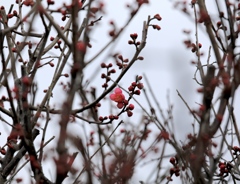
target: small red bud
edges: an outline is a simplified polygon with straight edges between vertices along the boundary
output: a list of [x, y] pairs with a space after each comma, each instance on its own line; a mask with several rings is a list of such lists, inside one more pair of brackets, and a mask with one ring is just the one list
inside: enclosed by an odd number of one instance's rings
[[10, 19], [15, 15], [12, 14], [8, 14], [8, 18]]
[[30, 49], [32, 49], [32, 44], [30, 40], [28, 43], [29, 50]]
[[136, 40], [138, 36], [138, 34], [136, 33], [132, 33], [134, 34], [130, 34], [130, 37], [134, 40]]
[[105, 63], [101, 63], [101, 68], [106, 68], [107, 67]]
[[170, 163], [174, 165], [176, 161], [174, 157], [171, 157], [170, 159]]
[[136, 59], [140, 60], [144, 60], [144, 57], [140, 56]]
[[101, 76], [101, 78], [106, 78], [106, 74], [102, 73]]
[[54, 5], [55, 2], [51, 0], [47, 0], [48, 5]]
[[11, 50], [13, 51], [11, 52], [17, 52], [17, 50], [14, 46]]
[[130, 91], [133, 91], [134, 89], [134, 87], [132, 85], [128, 87], [129, 92]]
[[54, 67], [54, 63], [51, 62], [48, 64], [52, 67]]
[[135, 90], [134, 94], [139, 95], [140, 95], [141, 91], [140, 93], [140, 90]]
[[117, 70], [113, 69], [108, 72], [112, 73], [116, 73], [116, 71]]
[[76, 45], [78, 51], [82, 52], [86, 52], [86, 44], [81, 41], [79, 41]]
[[197, 92], [202, 93], [204, 89], [203, 88], [199, 88], [198, 87]]
[[114, 119], [114, 115], [109, 115], [109, 119], [112, 120]]
[[138, 80], [141, 80], [142, 78], [142, 76], [138, 76]]
[[129, 40], [128, 43], [128, 44], [132, 45], [130, 44], [134, 44], [135, 43], [131, 40]]
[[115, 31], [113, 30], [109, 32], [109, 34], [111, 37], [115, 36]]
[[108, 86], [107, 82], [106, 84], [105, 82], [102, 86], [103, 88], [107, 88]]
[[134, 109], [134, 105], [133, 104], [129, 104], [128, 108], [130, 109], [128, 110], [133, 110]]
[[66, 16], [63, 16], [61, 20], [64, 21], [66, 20]]
[[132, 84], [130, 84], [134, 87], [138, 85], [137, 84], [136, 82], [132, 82]]
[[13, 13], [14, 16], [17, 16], [18, 15], [16, 10], [14, 10]]
[[69, 74], [65, 73], [64, 75], [67, 79], [69, 76]]
[[132, 111], [127, 111], [128, 118], [129, 116], [130, 118], [133, 114]]
[[144, 85], [143, 87], [143, 83], [140, 83], [136, 86], [140, 89], [143, 89]]
[[152, 25], [153, 29], [161, 30], [161, 27], [158, 25]]
[[160, 15], [159, 14], [155, 14], [157, 15], [153, 15], [155, 16], [153, 17], [159, 21], [163, 20], [162, 19]]
[[124, 60], [123, 59], [122, 55], [118, 55], [118, 57], [120, 60]]

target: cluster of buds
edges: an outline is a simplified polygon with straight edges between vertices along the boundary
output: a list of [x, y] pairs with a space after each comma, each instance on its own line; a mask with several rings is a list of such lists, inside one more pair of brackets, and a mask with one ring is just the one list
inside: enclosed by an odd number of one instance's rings
[[191, 50], [193, 53], [197, 51], [199, 50], [197, 49], [199, 49], [203, 46], [202, 45], [201, 43], [198, 43], [198, 48], [197, 45], [193, 43], [191, 45], [192, 49]]
[[114, 22], [115, 21], [111, 21], [108, 23], [112, 26], [112, 30], [110, 31], [109, 32], [109, 36], [113, 37], [116, 36], [116, 26]]
[[[156, 19], [157, 21], [161, 21], [162, 19], [162, 17], [158, 14], [154, 15], [154, 17], [150, 20]], [[159, 25], [155, 24], [153, 24], [149, 25], [153, 27], [153, 29], [160, 30], [161, 30], [161, 27]]]
[[117, 102], [117, 107], [120, 109], [124, 108], [122, 112], [126, 112], [129, 118], [130, 117], [133, 115], [134, 106], [133, 104], [129, 104], [128, 106], [129, 101], [132, 97], [134, 95], [140, 95], [141, 91], [139, 90], [143, 89], [143, 85], [140, 81], [142, 78], [142, 76], [137, 76], [136, 79], [136, 81], [131, 84], [128, 89], [129, 90], [129, 94], [130, 96], [128, 100], [126, 99], [125, 98], [124, 94], [123, 94], [121, 89], [120, 88], [116, 88], [114, 91], [114, 93], [110, 95], [110, 99], [113, 101]]
[[195, 133], [195, 135], [189, 134], [187, 136], [188, 140], [189, 140], [187, 144], [183, 145], [182, 148], [184, 150], [188, 150], [192, 148], [194, 146], [195, 146], [197, 140], [196, 135]]
[[143, 87], [143, 83], [140, 82], [142, 78], [142, 76], [137, 76], [136, 79], [136, 81], [131, 83], [132, 84], [128, 87], [128, 91], [129, 91], [131, 95], [140, 95], [141, 91], [142, 90], [144, 86]]
[[200, 44], [199, 42], [198, 44], [192, 43], [193, 42], [189, 39], [185, 40], [184, 39], [184, 43], [186, 47], [187, 48], [191, 49], [192, 52], [197, 54], [198, 55], [203, 55], [203, 53], [200, 53], [199, 50], [202, 46], [201, 42]]
[[[172, 168], [171, 166], [169, 173], [170, 171], [170, 176], [167, 177], [168, 182], [169, 181], [172, 181], [172, 176], [175, 175], [176, 177], [180, 176], [180, 169], [178, 159], [175, 155], [175, 157], [171, 157], [169, 161], [173, 166]], [[186, 169], [182, 168], [183, 171]]]
[[101, 68], [105, 68], [107, 69], [106, 73], [102, 73], [101, 76], [102, 79], [105, 79], [105, 83], [101, 86], [105, 89], [107, 89], [108, 85], [108, 82], [112, 79], [110, 78], [111, 74], [117, 73], [116, 72], [116, 70], [115, 69], [111, 69], [113, 65], [112, 64], [112, 63], [107, 64], [103, 63], [101, 63]]
[[[137, 76], [135, 82], [132, 82], [131, 87], [130, 85], [128, 89], [129, 91], [129, 97], [130, 98], [126, 99], [124, 94], [123, 94], [121, 89], [119, 88], [115, 88], [114, 93], [110, 95], [110, 99], [115, 102], [117, 103], [117, 107], [123, 110], [116, 116], [112, 116], [108, 118], [111, 120], [118, 119], [118, 116], [123, 113], [126, 112], [129, 118], [130, 117], [133, 115], [134, 106], [133, 104], [129, 104], [129, 102], [133, 95], [140, 95], [140, 91], [143, 87], [143, 84], [139, 82], [142, 78], [142, 76]], [[105, 120], [103, 119], [101, 118], [101, 120]]]
[[18, 17], [18, 14], [16, 10], [14, 10], [12, 14], [10, 12], [7, 16], [9, 20], [10, 19], [14, 17]]
[[105, 117], [101, 116], [99, 117], [99, 121], [102, 122], [106, 120], [110, 120], [111, 121], [116, 120], [120, 117], [117, 115], [112, 115], [112, 114], [108, 116], [103, 116]]
[[62, 21], [65, 21], [67, 17], [67, 10], [65, 9], [59, 8], [58, 11], [59, 12], [62, 14]]
[[239, 155], [240, 153], [240, 147], [236, 146], [234, 146], [233, 148], [232, 146], [233, 154], [234, 155]]
[[165, 141], [170, 139], [170, 135], [169, 134], [166, 130], [162, 130], [160, 133], [159, 135], [158, 133], [157, 140], [157, 141], [161, 141], [162, 139], [165, 140]]
[[128, 100], [126, 100], [124, 94], [123, 94], [121, 89], [120, 88], [116, 88], [114, 91], [114, 93], [110, 95], [110, 99], [115, 102], [117, 102], [117, 106], [120, 110], [121, 109], [127, 105], [128, 105]]
[[129, 104], [126, 109], [126, 110], [128, 117], [131, 117], [133, 115], [132, 110], [134, 109], [134, 105], [133, 104]]
[[[54, 47], [55, 49], [59, 49], [60, 48], [61, 49], [62, 40], [61, 42], [60, 38], [57, 42], [57, 43]], [[51, 36], [50, 39], [50, 41], [54, 41], [55, 39], [55, 38]]]
[[130, 34], [130, 36], [132, 40], [130, 40], [129, 39], [128, 44], [133, 45], [135, 45], [137, 47], [142, 43], [139, 41], [137, 41], [138, 34], [136, 33], [132, 33], [134, 34]]
[[230, 163], [226, 162], [219, 162], [218, 166], [219, 168], [219, 172], [220, 170], [219, 176], [224, 177], [228, 176], [228, 173], [232, 171], [231, 170], [233, 167]]
[[127, 59], [123, 59], [123, 56], [122, 55], [118, 55], [117, 58], [121, 61], [116, 60], [116, 63], [119, 68], [119, 69], [126, 68], [128, 64], [126, 64], [130, 61]]

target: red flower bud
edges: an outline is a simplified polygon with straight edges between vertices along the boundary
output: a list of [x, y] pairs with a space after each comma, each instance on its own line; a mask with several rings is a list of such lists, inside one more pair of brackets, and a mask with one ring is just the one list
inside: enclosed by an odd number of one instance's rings
[[129, 116], [130, 118], [133, 114], [132, 111], [127, 111], [128, 118]]
[[160, 29], [162, 28], [158, 25], [152, 25], [153, 29], [161, 30]]
[[134, 34], [130, 34], [130, 37], [134, 40], [136, 40], [138, 36], [138, 34], [136, 33], [132, 33]]
[[155, 16], [153, 17], [159, 21], [162, 20], [161, 16], [159, 14], [155, 14], [157, 15], [153, 15]]
[[134, 109], [134, 105], [133, 104], [129, 104], [128, 108], [130, 109], [128, 110], [133, 110]]
[[14, 15], [13, 14], [8, 14], [7, 16], [10, 20]]

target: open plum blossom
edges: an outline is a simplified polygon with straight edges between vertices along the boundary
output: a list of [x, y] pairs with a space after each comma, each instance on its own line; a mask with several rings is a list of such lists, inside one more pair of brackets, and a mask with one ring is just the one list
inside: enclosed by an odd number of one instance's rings
[[114, 93], [110, 95], [110, 99], [113, 101], [117, 102], [117, 107], [120, 109], [124, 107], [124, 105], [127, 105], [128, 103], [128, 102], [125, 98], [124, 94], [122, 94], [122, 90], [120, 88], [116, 88], [114, 91]]

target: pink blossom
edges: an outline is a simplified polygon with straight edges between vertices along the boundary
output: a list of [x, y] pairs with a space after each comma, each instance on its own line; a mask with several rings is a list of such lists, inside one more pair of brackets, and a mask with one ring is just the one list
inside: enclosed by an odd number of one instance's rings
[[120, 88], [116, 88], [114, 91], [114, 93], [110, 95], [110, 99], [113, 101], [117, 102], [118, 103], [117, 106], [119, 109], [123, 108], [125, 104], [124, 101], [125, 101], [125, 97], [122, 93], [122, 90]]

